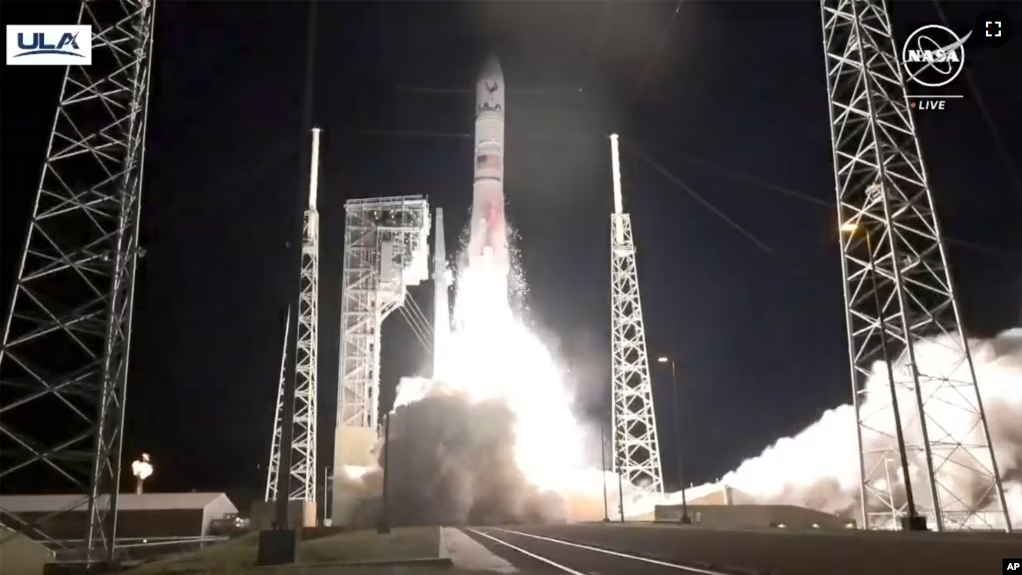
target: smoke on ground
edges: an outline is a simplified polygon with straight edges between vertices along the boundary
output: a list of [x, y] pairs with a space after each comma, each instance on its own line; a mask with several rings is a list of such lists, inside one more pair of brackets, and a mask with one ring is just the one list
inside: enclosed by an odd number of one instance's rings
[[368, 470], [349, 469], [343, 479], [347, 493], [360, 496], [353, 522], [370, 526], [379, 516], [386, 467], [390, 469], [388, 503], [390, 522], [395, 525], [551, 523], [619, 518], [622, 504], [628, 517], [646, 513], [653, 509], [647, 494], [627, 482], [621, 483], [615, 473], [600, 471], [596, 464], [562, 470], [566, 487], [557, 491], [538, 487], [523, 473], [516, 459], [515, 414], [504, 399], [471, 400], [463, 393], [432, 379], [407, 377], [401, 379], [390, 424], [389, 457], [383, 442], [377, 447], [378, 465]]
[[[757, 457], [748, 460], [723, 478], [724, 482], [755, 503], [784, 503], [812, 508], [828, 512], [855, 515], [859, 502], [859, 482], [855, 414], [852, 405], [844, 405], [826, 412], [821, 419], [796, 436], [779, 440]], [[997, 338], [970, 341], [973, 363], [986, 414], [992, 442], [1013, 523], [1022, 522], [1022, 328], [1001, 333]], [[931, 435], [952, 433], [967, 436], [966, 445], [986, 443], [976, 418], [960, 406], [969, 400], [965, 390], [946, 385], [938, 391], [923, 385], [928, 409], [935, 408], [928, 424]], [[895, 446], [893, 419], [885, 364], [877, 362], [867, 383], [866, 400], [860, 408], [863, 414], [874, 414], [874, 431], [863, 434], [866, 451], [876, 453]], [[969, 364], [949, 339], [942, 338], [918, 343], [915, 348], [920, 373], [943, 374], [950, 381], [970, 381]], [[963, 503], [971, 508], [997, 504], [994, 494], [977, 491], [971, 481], [976, 476], [961, 463], [977, 463], [961, 449], [937, 472], [939, 483], [954, 487], [956, 493], [969, 493], [972, 499]], [[914, 393], [904, 391], [898, 396], [908, 444], [921, 443]], [[925, 461], [921, 452], [909, 453], [913, 493], [922, 505], [928, 506], [930, 500], [926, 488]], [[904, 491], [895, 460], [892, 472], [896, 504], [904, 503]], [[907, 368], [905, 359], [894, 362], [895, 374]], [[976, 459], [983, 460], [983, 451], [974, 450]], [[867, 467], [876, 462], [866, 460]]]
[[[389, 439], [379, 450], [379, 467], [366, 474], [362, 484], [382, 487], [384, 474], [388, 469], [388, 508], [391, 522], [396, 525], [446, 524], [495, 524], [515, 522], [552, 522], [565, 520], [564, 503], [559, 495], [541, 491], [527, 481], [515, 460], [515, 415], [503, 400], [496, 399], [472, 402], [462, 394], [428, 380], [405, 378], [398, 393], [398, 407], [391, 415]], [[402, 391], [422, 398], [402, 405]], [[367, 495], [373, 497], [380, 493], [378, 489], [368, 489]], [[430, 387], [423, 395], [423, 387]]]

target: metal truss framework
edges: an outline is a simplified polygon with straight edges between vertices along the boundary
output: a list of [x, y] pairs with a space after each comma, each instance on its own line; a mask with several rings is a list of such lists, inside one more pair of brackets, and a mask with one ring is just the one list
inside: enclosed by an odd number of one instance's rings
[[296, 379], [291, 466], [292, 485], [289, 498], [312, 502], [316, 502], [317, 442], [316, 426], [318, 386], [317, 380], [318, 362], [318, 313], [319, 213], [313, 208], [305, 212], [304, 226], [304, 240], [302, 250], [301, 283], [298, 323], [296, 363]]
[[[3, 454], [0, 482], [6, 489], [49, 489], [84, 493], [79, 510], [87, 505], [89, 520], [85, 537], [89, 560], [109, 560], [113, 555], [135, 272], [139, 255], [138, 228], [154, 22], [154, 0], [107, 2], [84, 0], [77, 23], [92, 25], [92, 65], [67, 67], [34, 208], [10, 304], [0, 356], [0, 450]], [[52, 540], [46, 532], [52, 516], [31, 523], [0, 509], [0, 522], [35, 537]]]
[[[295, 384], [288, 493], [288, 499], [316, 503], [317, 441], [316, 427], [318, 387], [318, 337], [319, 217], [317, 206], [320, 128], [313, 128], [308, 207], [304, 212], [298, 314]], [[276, 413], [267, 484], [267, 501], [276, 500], [278, 490], [276, 483], [281, 457], [281, 441], [283, 437], [285, 372], [288, 329], [286, 329]], [[287, 318], [290, 324], [290, 311]]]
[[416, 285], [428, 277], [428, 236], [430, 228], [430, 215], [427, 201], [422, 195], [386, 198], [349, 200], [346, 204], [344, 263], [342, 282], [341, 342], [337, 426], [378, 428], [380, 342], [382, 320], [404, 303], [408, 286]]
[[611, 217], [612, 349], [612, 444], [614, 448], [613, 469], [625, 480], [648, 493], [663, 494], [664, 488], [643, 319], [634, 244], [630, 216], [623, 212], [618, 135], [610, 135], [612, 158], [614, 212]]
[[613, 214], [612, 219], [612, 244], [611, 251], [612, 281], [612, 382], [613, 410], [612, 443], [615, 447], [614, 469], [623, 475], [624, 479], [650, 493], [663, 493], [662, 473], [653, 402], [652, 387], [645, 341], [644, 328], [630, 216], [626, 214]]
[[[905, 510], [905, 495], [892, 488], [888, 469], [899, 461], [890, 388], [894, 386], [901, 417], [917, 510], [936, 530], [1011, 528], [967, 341], [963, 332], [948, 269], [946, 256], [923, 164], [885, 4], [882, 0], [821, 0], [821, 4], [839, 224], [851, 232], [842, 237], [842, 264], [852, 382], [860, 453], [862, 520], [866, 527], [891, 528]], [[888, 382], [867, 393], [864, 384], [887, 344], [897, 348]], [[927, 346], [940, 346], [960, 358], [954, 363], [919, 356]]]
[[278, 381], [278, 390], [275, 411], [275, 417], [271, 442], [270, 458], [267, 470], [267, 477], [265, 491], [265, 501], [276, 501], [277, 495], [277, 481], [281, 455], [281, 444], [283, 435], [284, 403], [286, 376], [287, 346], [291, 320], [290, 319], [291, 309], [288, 307], [284, 336], [284, 343], [282, 347], [281, 366]]

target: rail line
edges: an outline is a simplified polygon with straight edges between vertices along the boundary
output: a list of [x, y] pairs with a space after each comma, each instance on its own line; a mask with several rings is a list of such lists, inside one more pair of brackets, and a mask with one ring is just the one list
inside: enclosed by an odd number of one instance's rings
[[[651, 564], [692, 574], [705, 575], [738, 575], [733, 571], [723, 571], [688, 565], [684, 565], [586, 545], [559, 539], [526, 533], [502, 528], [494, 527], [493, 530], [547, 542], [630, 560]], [[549, 565], [571, 575], [587, 575], [587, 574], [542, 556], [538, 554], [473, 528], [465, 529], [486, 539], [517, 552]]]

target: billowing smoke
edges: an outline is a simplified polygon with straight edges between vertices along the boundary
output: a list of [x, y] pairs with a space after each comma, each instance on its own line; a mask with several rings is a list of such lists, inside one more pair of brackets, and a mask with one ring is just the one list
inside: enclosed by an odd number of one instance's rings
[[[794, 437], [781, 439], [755, 458], [746, 461], [722, 480], [754, 503], [785, 503], [854, 516], [860, 499], [855, 414], [850, 404], [826, 412], [821, 419]], [[993, 339], [970, 341], [973, 363], [1006, 496], [1009, 511], [1015, 525], [1022, 521], [1022, 329], [1013, 329]], [[867, 383], [865, 403], [860, 407], [863, 420], [872, 425], [863, 433], [864, 451], [874, 454], [866, 458], [865, 467], [884, 465], [882, 453], [891, 453], [889, 480], [897, 506], [903, 504], [905, 496], [896, 445], [886, 364], [877, 362]], [[953, 436], [966, 438], [963, 445], [986, 443], [973, 409], [962, 409], [976, 402], [968, 389], [946, 384], [939, 385], [931, 380], [921, 386], [928, 410], [927, 427], [932, 443]], [[977, 465], [990, 469], [989, 457], [980, 449], [966, 448], [936, 450], [934, 461], [948, 460], [937, 472], [937, 484], [966, 497], [957, 506], [961, 509], [999, 507], [996, 495], [975, 482]], [[968, 382], [971, 378], [962, 353], [945, 337], [916, 344], [915, 349], [920, 374], [941, 374], [950, 382]], [[922, 443], [915, 393], [899, 390], [898, 399], [907, 445]], [[930, 507], [924, 454], [919, 450], [908, 453], [912, 491], [921, 506]], [[908, 364], [903, 357], [893, 363], [895, 378], [903, 378]], [[950, 497], [939, 487], [947, 508]]]
[[381, 466], [390, 471], [388, 490], [391, 522], [403, 525], [430, 524], [493, 524], [522, 521], [541, 522], [564, 520], [562, 499], [554, 493], [541, 491], [526, 480], [515, 459], [515, 415], [504, 400], [494, 398], [473, 403], [462, 393], [448, 389], [430, 380], [406, 379], [401, 384], [416, 387], [428, 385], [431, 389], [420, 399], [397, 408], [391, 416], [389, 441], [382, 447]]

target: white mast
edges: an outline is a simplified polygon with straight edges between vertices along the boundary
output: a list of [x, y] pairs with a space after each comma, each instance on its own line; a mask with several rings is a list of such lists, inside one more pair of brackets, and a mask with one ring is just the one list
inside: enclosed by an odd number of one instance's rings
[[[304, 213], [296, 358], [294, 415], [293, 419], [288, 499], [316, 503], [316, 486], [316, 441], [318, 349], [318, 297], [319, 221], [317, 208], [320, 128], [313, 128], [308, 205]], [[266, 492], [267, 501], [275, 500], [278, 494], [277, 471], [279, 467], [283, 419], [281, 402], [285, 383], [282, 369]], [[285, 358], [286, 354], [287, 331], [285, 331]]]
[[317, 492], [315, 487], [317, 467], [316, 439], [318, 350], [318, 306], [319, 216], [316, 208], [318, 185], [320, 128], [312, 128], [312, 150], [310, 167], [309, 204], [304, 216], [300, 291], [297, 340], [294, 418], [291, 470], [291, 491], [289, 499], [315, 503]]
[[613, 468], [626, 481], [649, 493], [663, 493], [663, 483], [646, 346], [634, 244], [629, 214], [623, 212], [618, 144], [618, 138], [615, 133], [611, 138], [614, 205], [611, 224], [612, 306], [612, 442], [615, 454]]

